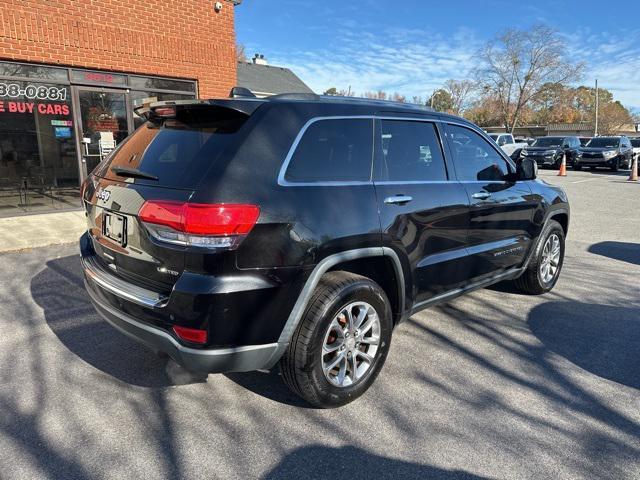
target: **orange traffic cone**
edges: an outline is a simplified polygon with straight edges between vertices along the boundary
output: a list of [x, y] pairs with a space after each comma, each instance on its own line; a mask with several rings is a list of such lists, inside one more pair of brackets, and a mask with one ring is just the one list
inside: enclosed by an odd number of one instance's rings
[[633, 161], [631, 170], [630, 175], [628, 179], [628, 181], [638, 181], [638, 156], [636, 156]]
[[566, 153], [564, 153], [563, 156], [562, 162], [559, 171], [558, 176], [567, 176], [566, 163]]

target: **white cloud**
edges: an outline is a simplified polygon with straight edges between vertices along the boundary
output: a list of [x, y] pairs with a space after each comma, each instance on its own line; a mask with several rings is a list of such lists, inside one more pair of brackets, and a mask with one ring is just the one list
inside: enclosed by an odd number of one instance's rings
[[391, 93], [397, 91], [410, 97], [414, 95], [429, 96], [433, 90], [440, 87], [448, 78], [461, 78], [467, 76], [473, 66], [473, 55], [480, 44], [471, 31], [461, 30], [448, 39], [429, 31], [392, 28], [375, 35], [369, 31], [356, 30], [345, 22], [337, 22], [331, 36], [331, 43], [325, 48], [312, 51], [291, 49], [269, 53], [271, 64], [289, 67], [315, 91], [321, 92], [332, 86], [345, 89], [350, 86], [356, 92], [383, 90]]
[[[316, 50], [298, 49], [293, 44], [279, 51], [270, 51], [268, 56], [272, 64], [289, 67], [316, 92], [321, 92], [332, 86], [341, 89], [350, 87], [357, 92], [384, 90], [391, 93], [396, 91], [409, 97], [416, 95], [426, 98], [449, 78], [461, 79], [468, 77], [476, 64], [475, 53], [484, 42], [475, 31], [466, 28], [460, 29], [448, 37], [431, 30], [394, 28], [378, 31], [370, 25], [355, 25], [346, 20], [337, 20], [322, 33], [330, 40], [325, 47]], [[587, 70], [581, 83], [592, 85], [596, 77], [601, 87], [613, 91], [615, 99], [630, 107], [640, 107], [640, 31], [618, 32], [614, 35], [585, 30], [565, 35], [572, 59], [587, 62]]]

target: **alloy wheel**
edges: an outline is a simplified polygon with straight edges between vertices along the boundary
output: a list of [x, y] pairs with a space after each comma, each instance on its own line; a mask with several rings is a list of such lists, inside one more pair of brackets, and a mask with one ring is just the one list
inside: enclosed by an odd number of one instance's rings
[[322, 370], [327, 380], [333, 385], [339, 387], [348, 387], [353, 385], [364, 378], [373, 365], [379, 349], [381, 329], [380, 319], [374, 307], [365, 302], [353, 302], [341, 309], [331, 322], [324, 337], [322, 348]]
[[540, 274], [542, 279], [545, 284], [550, 284], [557, 274], [560, 266], [561, 247], [560, 240], [557, 234], [554, 233], [548, 237], [543, 247], [542, 256], [542, 260], [540, 266]]

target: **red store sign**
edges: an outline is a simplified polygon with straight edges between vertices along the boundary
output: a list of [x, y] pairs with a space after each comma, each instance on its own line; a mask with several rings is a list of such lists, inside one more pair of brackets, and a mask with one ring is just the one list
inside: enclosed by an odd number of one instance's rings
[[27, 113], [32, 114], [36, 112], [42, 115], [62, 115], [66, 116], [70, 114], [70, 110], [68, 105], [64, 104], [44, 102], [43, 103], [37, 102], [5, 101], [0, 101], [0, 113]]

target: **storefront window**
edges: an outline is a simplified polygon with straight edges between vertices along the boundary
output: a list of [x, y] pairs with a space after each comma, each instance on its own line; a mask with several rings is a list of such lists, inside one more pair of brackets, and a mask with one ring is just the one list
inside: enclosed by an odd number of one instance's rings
[[170, 90], [189, 92], [195, 93], [195, 84], [194, 82], [157, 78], [151, 78], [131, 76], [130, 79], [130, 87], [146, 90], [147, 89]]
[[80, 206], [79, 187], [81, 180], [131, 133], [146, 121], [131, 110], [132, 106], [158, 101], [192, 99], [196, 97], [197, 85], [195, 81], [170, 79], [122, 73], [0, 61], [0, 216], [11, 216], [26, 213], [76, 208]]
[[79, 175], [69, 86], [7, 80], [0, 80], [0, 215], [14, 214], [18, 211], [28, 212], [67, 208], [78, 206]]
[[34, 78], [40, 79], [61, 81], [68, 82], [68, 75], [65, 69], [56, 68], [33, 65], [20, 64], [4, 62], [0, 62], [0, 76]]
[[108, 91], [80, 90], [79, 95], [83, 137], [82, 141], [83, 153], [87, 168], [87, 173], [91, 172], [110, 152], [126, 138], [129, 132], [128, 128], [125, 95], [125, 91]]

